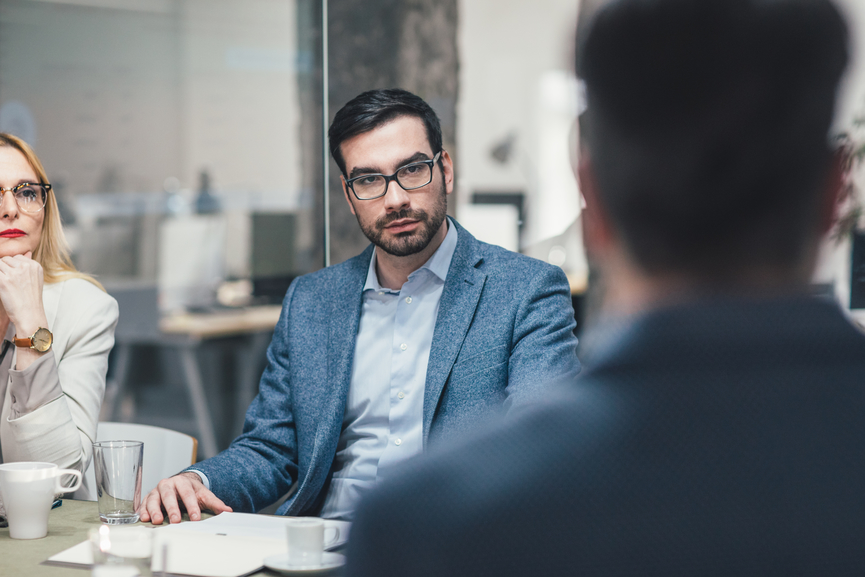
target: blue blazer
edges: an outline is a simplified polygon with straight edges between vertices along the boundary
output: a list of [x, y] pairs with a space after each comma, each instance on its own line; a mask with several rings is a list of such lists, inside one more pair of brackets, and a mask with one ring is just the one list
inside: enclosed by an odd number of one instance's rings
[[[362, 302], [362, 292], [373, 250], [372, 244], [363, 253], [343, 263], [297, 278], [288, 289], [279, 321], [267, 354], [268, 364], [260, 383], [260, 392], [247, 410], [243, 433], [224, 452], [193, 467], [207, 475], [213, 492], [236, 511], [258, 511], [291, 491], [290, 497], [278, 508], [278, 514], [293, 515], [316, 514], [323, 503], [343, 423]], [[573, 378], [581, 368], [576, 356], [575, 322], [567, 279], [560, 268], [478, 241], [452, 219], [458, 231], [458, 241], [443, 289], [431, 347], [425, 386], [423, 418], [423, 446], [459, 435], [492, 413], [537, 399], [554, 377]]]
[[522, 577], [528, 575], [598, 577], [650, 576], [681, 577], [811, 577], [863, 575], [865, 522], [865, 337], [834, 304], [809, 297], [776, 299], [716, 299], [661, 308], [583, 340], [595, 349], [581, 352], [590, 368], [567, 391], [451, 448], [431, 451], [379, 485], [361, 502], [351, 532], [345, 577]]

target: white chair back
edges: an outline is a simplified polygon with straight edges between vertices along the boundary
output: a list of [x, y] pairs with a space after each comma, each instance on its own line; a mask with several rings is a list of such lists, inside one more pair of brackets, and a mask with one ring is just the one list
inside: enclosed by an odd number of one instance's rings
[[[195, 462], [197, 450], [197, 438], [169, 429], [141, 424], [110, 422], [99, 422], [97, 432], [97, 441], [122, 440], [143, 441], [144, 451], [142, 475], [142, 499], [164, 478], [172, 476]], [[95, 475], [92, 459], [85, 473], [84, 480], [89, 495], [84, 495], [83, 491], [76, 494], [76, 498], [96, 500]]]

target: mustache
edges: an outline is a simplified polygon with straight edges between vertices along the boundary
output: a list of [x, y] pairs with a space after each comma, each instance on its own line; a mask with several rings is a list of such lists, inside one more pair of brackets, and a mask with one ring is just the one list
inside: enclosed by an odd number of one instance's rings
[[404, 209], [397, 212], [384, 216], [376, 221], [376, 225], [378, 228], [382, 228], [395, 221], [403, 219], [410, 219], [422, 221], [426, 221], [429, 217], [425, 210], [421, 210]]

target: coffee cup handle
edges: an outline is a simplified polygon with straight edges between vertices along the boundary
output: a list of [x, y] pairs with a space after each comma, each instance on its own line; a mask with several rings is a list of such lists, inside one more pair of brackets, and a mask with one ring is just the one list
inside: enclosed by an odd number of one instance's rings
[[[55, 478], [55, 493], [68, 493], [73, 492], [80, 488], [82, 481], [82, 475], [80, 471], [71, 469], [58, 469]], [[65, 475], [72, 475], [78, 478], [75, 485], [71, 487], [64, 487], [61, 483], [61, 478]]]
[[339, 527], [333, 526], [325, 526], [325, 532], [329, 530], [334, 530], [335, 534], [332, 539], [325, 539], [325, 548], [329, 547], [333, 543], [338, 542], [340, 537], [340, 531]]

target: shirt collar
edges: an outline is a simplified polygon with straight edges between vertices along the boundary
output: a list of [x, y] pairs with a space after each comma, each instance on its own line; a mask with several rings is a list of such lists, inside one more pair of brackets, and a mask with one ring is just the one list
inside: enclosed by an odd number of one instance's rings
[[[423, 266], [409, 275], [409, 279], [420, 270], [427, 269], [444, 282], [446, 278], [448, 270], [457, 245], [458, 235], [454, 222], [448, 217], [448, 231], [444, 240], [438, 248]], [[367, 277], [363, 290], [399, 292], [381, 287], [376, 274], [377, 251], [373, 249], [373, 254], [369, 265]]]

